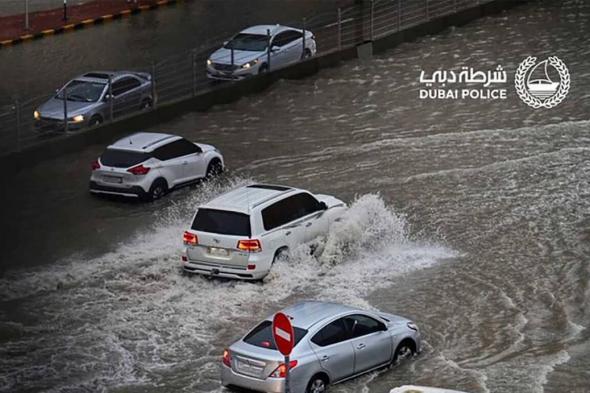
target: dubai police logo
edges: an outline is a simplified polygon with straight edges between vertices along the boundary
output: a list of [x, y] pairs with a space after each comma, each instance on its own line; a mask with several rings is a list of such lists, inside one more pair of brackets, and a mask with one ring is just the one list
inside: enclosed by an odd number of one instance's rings
[[[528, 105], [536, 109], [541, 108], [552, 108], [558, 105], [564, 100], [568, 93], [570, 88], [570, 75], [567, 67], [563, 61], [557, 57], [553, 56], [545, 60], [537, 63], [537, 57], [529, 56], [520, 64], [516, 72], [515, 79], [515, 85], [516, 91], [521, 100]], [[559, 76], [559, 83], [552, 80], [548, 72], [548, 65], [555, 71], [551, 73]]]

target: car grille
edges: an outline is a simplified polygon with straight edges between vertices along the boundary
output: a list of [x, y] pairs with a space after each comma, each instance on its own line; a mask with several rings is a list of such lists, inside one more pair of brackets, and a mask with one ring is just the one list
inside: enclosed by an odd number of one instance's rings
[[234, 64], [235, 65], [229, 64], [217, 63], [213, 63], [213, 67], [217, 70], [224, 72], [231, 72], [239, 68], [239, 66]]

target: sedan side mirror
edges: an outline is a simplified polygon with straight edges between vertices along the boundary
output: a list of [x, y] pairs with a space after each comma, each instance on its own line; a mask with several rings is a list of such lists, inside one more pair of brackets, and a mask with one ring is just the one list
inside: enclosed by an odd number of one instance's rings
[[319, 209], [322, 210], [327, 210], [328, 208], [327, 204], [324, 202], [319, 202]]
[[271, 52], [276, 52], [280, 50], [280, 47], [275, 45], [274, 44], [271, 48]]

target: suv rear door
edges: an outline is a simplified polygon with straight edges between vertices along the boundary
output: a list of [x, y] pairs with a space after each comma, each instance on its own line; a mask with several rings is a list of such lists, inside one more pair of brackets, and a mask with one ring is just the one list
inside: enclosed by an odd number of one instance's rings
[[242, 251], [237, 248], [238, 241], [250, 238], [251, 234], [251, 227], [250, 216], [244, 213], [237, 212], [226, 210], [221, 210], [205, 208], [199, 208], [196, 214], [191, 227], [191, 232], [195, 233], [198, 237], [198, 246], [187, 247], [187, 253], [190, 260], [207, 263], [226, 265], [230, 267], [247, 267], [250, 253]]

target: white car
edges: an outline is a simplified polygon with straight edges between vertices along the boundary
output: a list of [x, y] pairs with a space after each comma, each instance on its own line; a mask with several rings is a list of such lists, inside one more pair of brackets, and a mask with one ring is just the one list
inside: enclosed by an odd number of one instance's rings
[[283, 186], [260, 184], [253, 184], [232, 190], [199, 207], [194, 215], [191, 227], [184, 232], [183, 240], [186, 247], [181, 261], [185, 272], [248, 280], [260, 280], [269, 273], [274, 262], [299, 244], [310, 241], [323, 234], [327, 233], [332, 223], [341, 217], [346, 208], [345, 203], [332, 196], [319, 194], [314, 195], [305, 190]]
[[419, 386], [409, 385], [405, 385], [400, 387], [392, 389], [389, 393], [467, 393], [463, 392], [454, 390], [445, 389], [430, 387]]
[[[212, 79], [231, 80], [237, 80], [273, 70], [292, 64], [316, 54], [316, 44], [314, 34], [309, 31], [305, 30], [305, 45], [303, 41], [303, 30], [281, 25], [259, 25], [245, 29], [225, 43], [223, 47], [213, 52], [207, 61], [207, 76]], [[270, 39], [270, 63], [269, 60], [269, 37]]]
[[142, 198], [148, 200], [158, 199], [171, 190], [197, 181], [203, 178], [208, 178], [220, 173], [224, 170], [224, 160], [220, 151], [211, 145], [190, 142], [182, 137], [168, 134], [140, 132], [123, 138], [108, 147], [100, 157], [92, 163], [92, 173], [90, 179], [90, 192], [98, 194], [108, 194]]

